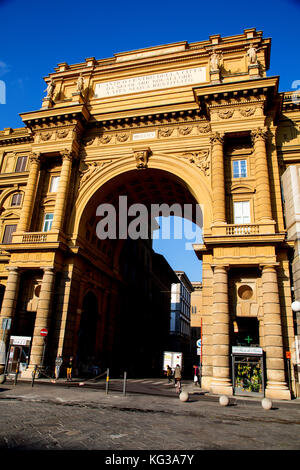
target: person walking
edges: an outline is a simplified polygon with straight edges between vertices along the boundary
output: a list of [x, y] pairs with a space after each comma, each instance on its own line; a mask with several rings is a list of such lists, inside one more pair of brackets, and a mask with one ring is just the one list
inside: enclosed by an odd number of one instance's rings
[[182, 377], [181, 373], [181, 369], [178, 363], [175, 368], [174, 374], [175, 384], [176, 393], [178, 393], [178, 395], [181, 391], [181, 377]]
[[169, 364], [167, 367], [167, 373], [168, 383], [171, 383], [172, 381], [173, 373], [171, 368]]
[[72, 379], [73, 360], [73, 358], [71, 355], [70, 357], [67, 368], [67, 381], [71, 381]]
[[58, 355], [55, 361], [55, 379], [58, 380], [60, 372], [60, 369], [63, 362], [62, 356], [60, 355]]

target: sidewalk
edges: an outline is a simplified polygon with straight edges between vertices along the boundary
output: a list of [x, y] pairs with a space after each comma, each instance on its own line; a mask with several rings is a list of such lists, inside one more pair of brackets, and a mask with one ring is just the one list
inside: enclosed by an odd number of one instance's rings
[[108, 407], [118, 409], [127, 409], [148, 412], [162, 412], [174, 414], [182, 414], [203, 415], [204, 410], [208, 412], [213, 410], [223, 413], [236, 413], [240, 411], [253, 414], [255, 409], [256, 415], [276, 412], [277, 418], [281, 415], [286, 420], [300, 418], [300, 399], [295, 399], [290, 401], [280, 400], [272, 400], [273, 408], [269, 410], [264, 410], [261, 405], [262, 397], [234, 396], [230, 398], [230, 405], [226, 407], [219, 405], [219, 396], [211, 394], [195, 386], [192, 381], [184, 381], [182, 390], [188, 392], [190, 399], [186, 402], [181, 401], [175, 391], [173, 396], [171, 388], [169, 396], [130, 392], [123, 395], [122, 391], [109, 390], [107, 394], [102, 382], [102, 388], [90, 388], [86, 385], [80, 385], [80, 383], [89, 383], [77, 379], [71, 382], [61, 379], [56, 383], [48, 379], [36, 379], [33, 388], [30, 381], [19, 381], [16, 386], [11, 382], [6, 382], [0, 386], [0, 400], [17, 400], [44, 403], [51, 403], [63, 405]]

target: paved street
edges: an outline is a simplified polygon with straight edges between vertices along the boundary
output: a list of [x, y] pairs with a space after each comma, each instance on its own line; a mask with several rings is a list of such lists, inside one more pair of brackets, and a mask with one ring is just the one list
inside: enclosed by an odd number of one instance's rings
[[[19, 383], [15, 386], [6, 382], [0, 389], [0, 450], [104, 450], [108, 451], [135, 450], [259, 450], [277, 450], [300, 449], [300, 401], [286, 402], [273, 402], [273, 410], [263, 410], [260, 400], [232, 398], [230, 407], [219, 406], [218, 397], [201, 393], [199, 389], [194, 393], [190, 393], [190, 401], [181, 403], [172, 386], [168, 387], [163, 381], [157, 385], [161, 390], [168, 389], [168, 395], [136, 393], [131, 392], [124, 396], [119, 392], [111, 390], [108, 395], [100, 388], [89, 388], [75, 384], [69, 386], [64, 381], [59, 384], [41, 384], [37, 382], [33, 388], [30, 383]], [[187, 385], [186, 390], [196, 391]]]

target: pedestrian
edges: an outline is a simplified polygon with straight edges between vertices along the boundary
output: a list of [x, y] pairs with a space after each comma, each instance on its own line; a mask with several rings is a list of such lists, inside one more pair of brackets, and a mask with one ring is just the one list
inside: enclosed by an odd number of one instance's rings
[[60, 369], [63, 362], [62, 356], [60, 355], [58, 355], [55, 361], [55, 379], [58, 380], [60, 372]]
[[174, 374], [175, 384], [176, 393], [180, 393], [181, 391], [181, 369], [178, 363], [175, 368]]
[[198, 366], [194, 366], [196, 365], [192, 366], [194, 367], [194, 385], [196, 385], [196, 387], [199, 383], [199, 370]]
[[71, 355], [70, 358], [68, 362], [67, 369], [67, 381], [71, 381], [72, 379], [73, 360], [73, 358]]
[[168, 383], [171, 383], [172, 381], [172, 379], [173, 373], [171, 368], [169, 364], [167, 367], [167, 373]]

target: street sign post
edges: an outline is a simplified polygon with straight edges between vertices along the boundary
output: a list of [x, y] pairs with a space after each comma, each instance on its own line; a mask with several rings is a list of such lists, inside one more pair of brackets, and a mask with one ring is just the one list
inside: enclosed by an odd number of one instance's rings
[[43, 354], [41, 364], [41, 366], [43, 366], [45, 353], [46, 343], [46, 338], [48, 334], [48, 330], [46, 328], [42, 328], [40, 331], [40, 334], [43, 338], [44, 336], [44, 343]]
[[10, 330], [11, 326], [12, 319], [10, 318], [3, 318], [2, 321], [2, 330]]
[[2, 365], [6, 363], [6, 348], [4, 339], [5, 337], [5, 332], [9, 330], [10, 330], [11, 326], [12, 319], [10, 318], [3, 318], [2, 321], [2, 328], [3, 332], [1, 341], [0, 342], [0, 364]]

